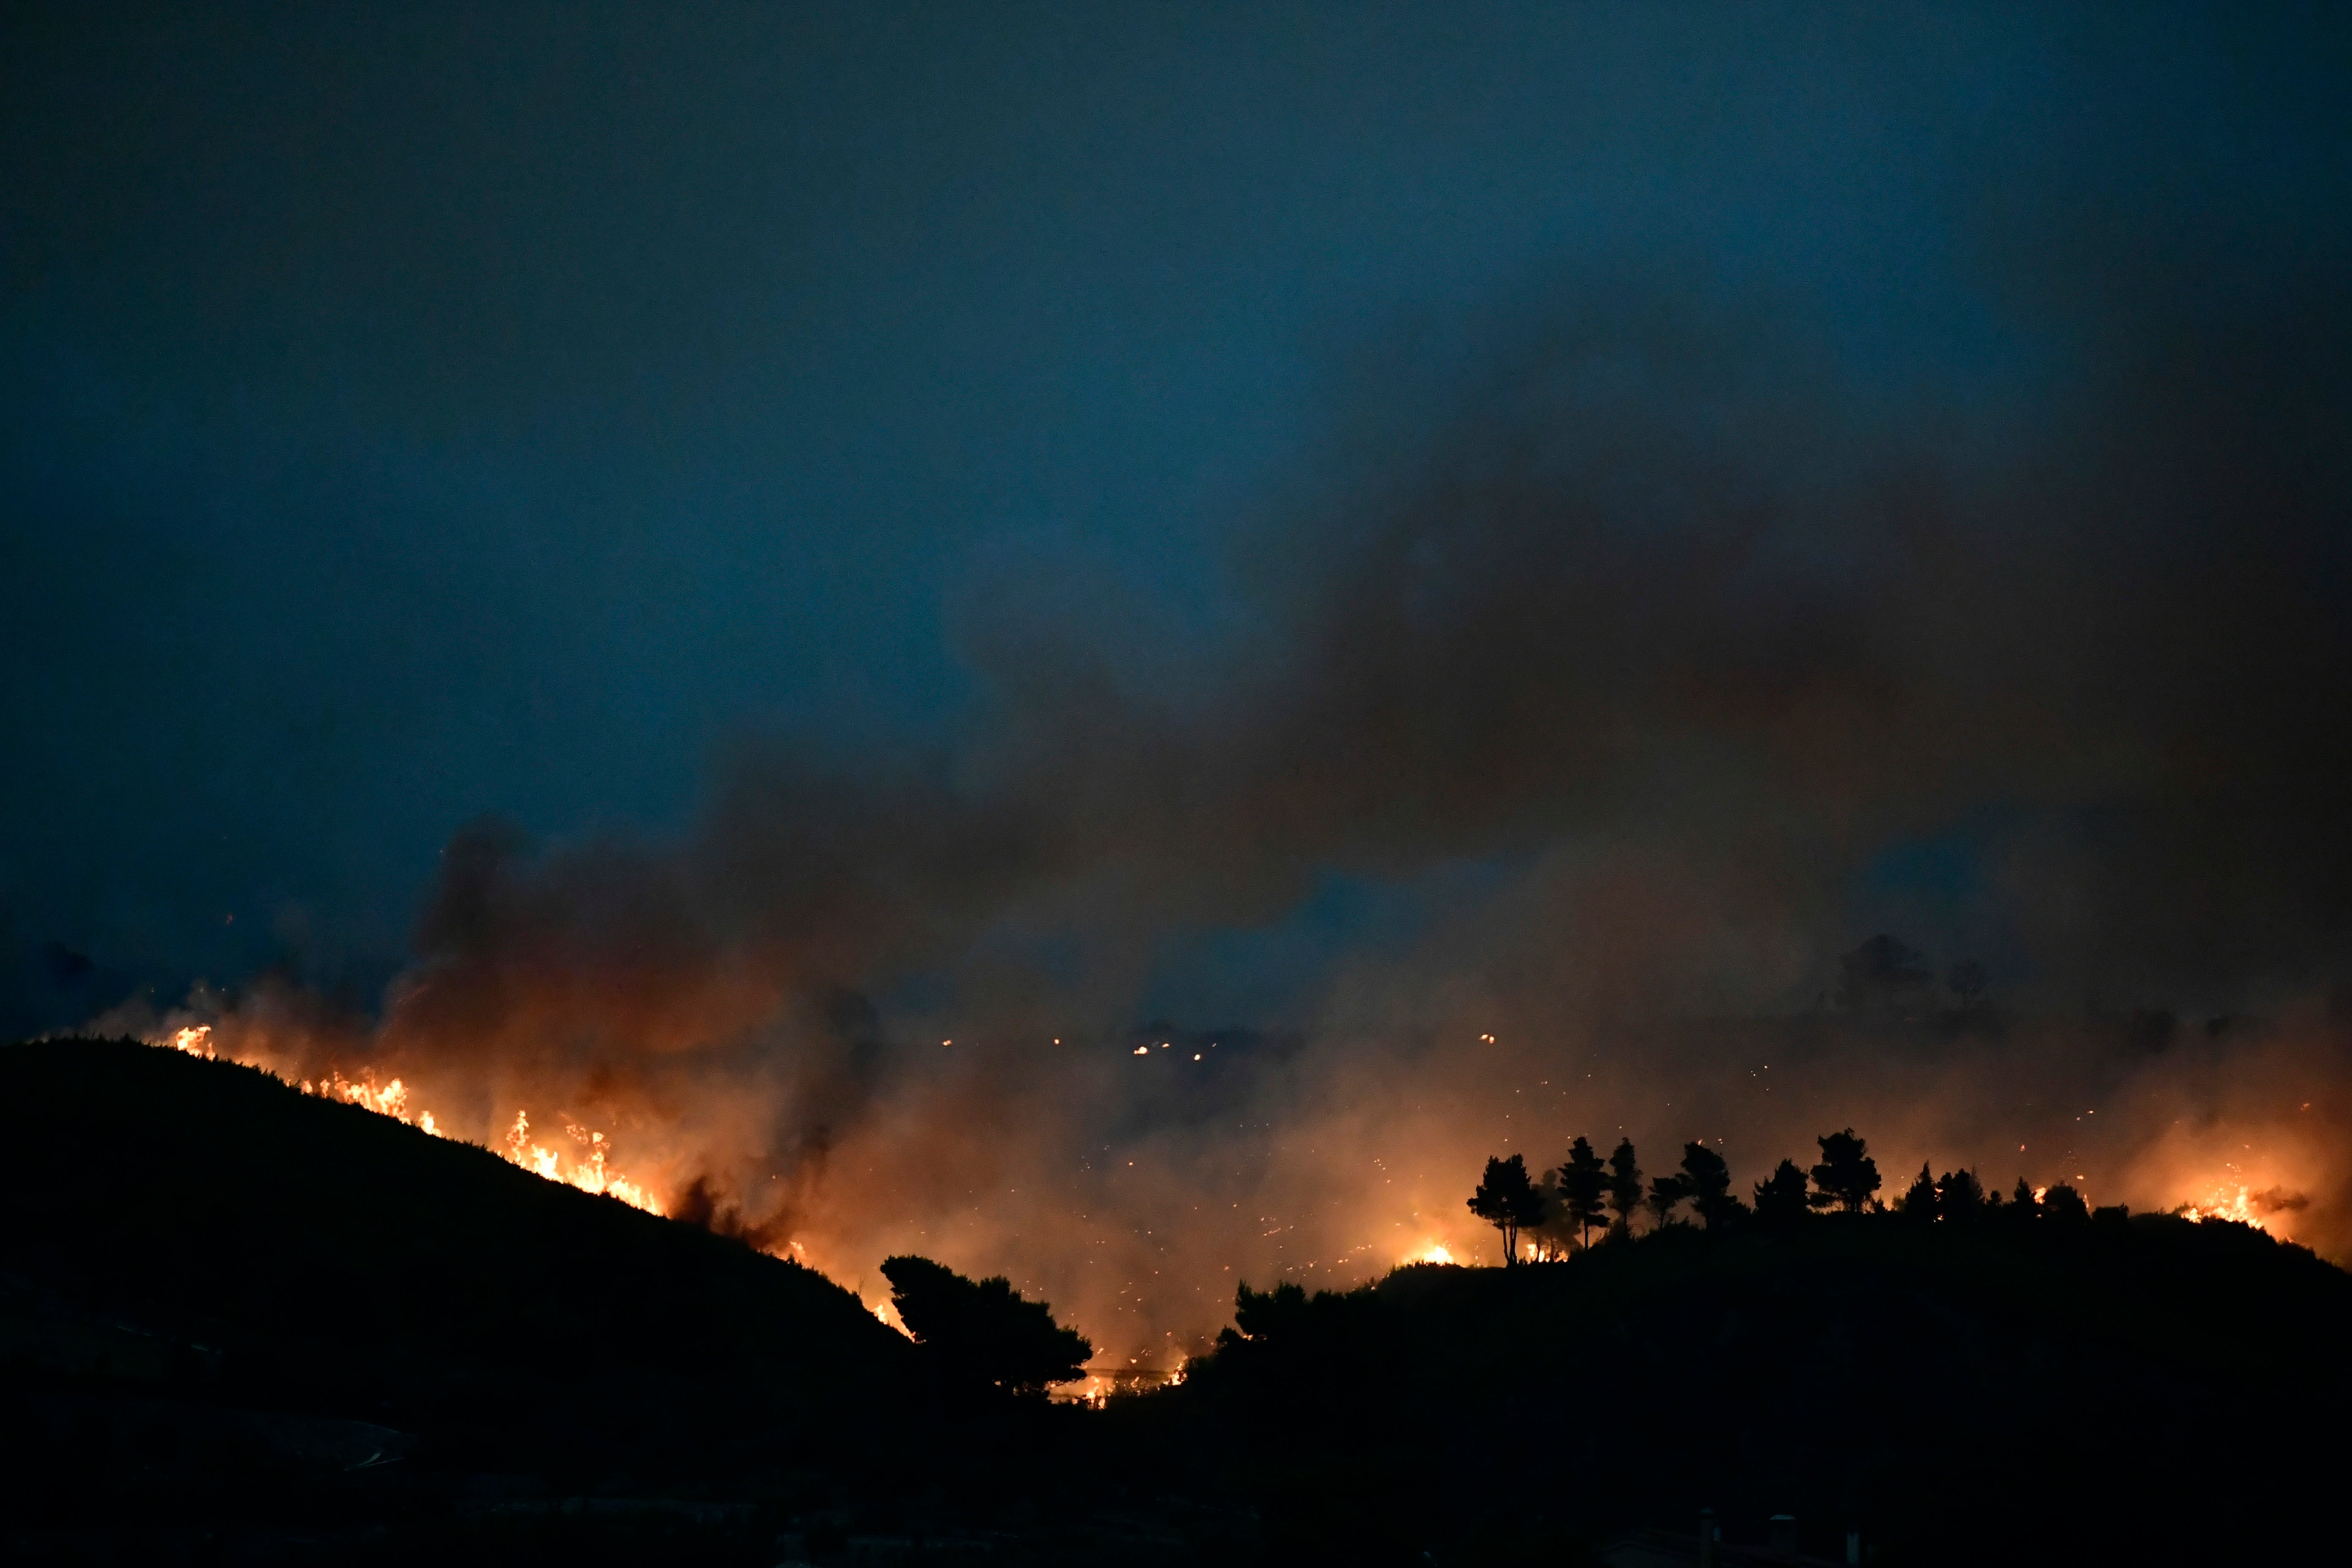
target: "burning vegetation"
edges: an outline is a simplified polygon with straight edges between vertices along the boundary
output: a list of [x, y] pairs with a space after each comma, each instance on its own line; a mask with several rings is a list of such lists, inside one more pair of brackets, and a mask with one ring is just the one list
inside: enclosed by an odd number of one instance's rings
[[[572, 1148], [551, 1148], [531, 1139], [528, 1108], [518, 1108], [513, 1121], [494, 1148], [509, 1163], [546, 1179], [593, 1194], [610, 1195], [632, 1206], [657, 1215], [666, 1213], [663, 1204], [646, 1188], [607, 1165], [610, 1152], [605, 1135], [566, 1121], [565, 1131]], [[435, 1136], [449, 1136], [431, 1110], [412, 1107], [408, 1086], [396, 1076], [379, 1086], [370, 1075], [353, 1083], [331, 1068], [321, 1078], [293, 1080], [301, 1092], [362, 1107]], [[218, 1059], [211, 1025], [183, 1026], [152, 1043], [206, 1059]], [[238, 1064], [279, 1077], [266, 1060], [238, 1060]]]
[[[371, 1055], [366, 1037], [265, 1026], [231, 1013], [225, 1027], [187, 1023], [152, 1037], [189, 1055], [233, 1057], [310, 1093], [479, 1145], [535, 1175], [688, 1221], [852, 1280], [870, 1278], [877, 1254], [938, 1254], [977, 1275], [1019, 1267], [1022, 1289], [1052, 1296], [1102, 1349], [1088, 1374], [1100, 1380], [1168, 1377], [1207, 1346], [1236, 1277], [1286, 1276], [1345, 1286], [1393, 1263], [1464, 1261], [1497, 1256], [1463, 1220], [1497, 1226], [1516, 1261], [1559, 1260], [1612, 1234], [1816, 1210], [1847, 1166], [1876, 1165], [1833, 1133], [1812, 1160], [1751, 1166], [1736, 1184], [1723, 1140], [1686, 1140], [1674, 1170], [1645, 1173], [1629, 1134], [1601, 1142], [1560, 1136], [1566, 1156], [1538, 1172], [1488, 1172], [1504, 1184], [1465, 1212], [1444, 1175], [1496, 1102], [1463, 1092], [1347, 1119], [1267, 1103], [1265, 1067], [1292, 1062], [1244, 1030], [1195, 1038], [1155, 1029], [1139, 1062], [1131, 1046], [1052, 1045], [1109, 1112], [1158, 1117], [1196, 1103], [1165, 1135], [1129, 1131], [1118, 1145], [992, 1142], [1030, 1094], [1069, 1094], [980, 1038], [934, 1049], [950, 1076], [913, 1100], [884, 1081], [859, 1118], [782, 1161], [741, 1162], [747, 1122], [653, 1116], [657, 1105], [701, 1105], [734, 1081], [722, 1074], [687, 1099], [674, 1087], [615, 1099], [616, 1079], [506, 1078], [453, 1120], [446, 1097], [423, 1089], [440, 1058], [409, 1047], [401, 1075], [346, 1074], [333, 1058]], [[1977, 1158], [1922, 1168], [1919, 1180], [1829, 1200], [1870, 1213], [2009, 1220], [2098, 1203], [2240, 1220], [2284, 1239], [2331, 1235], [2321, 1123], [2306, 1103], [2283, 1132], [2249, 1118], [2230, 1100], [2187, 1117], [2200, 1067], [2151, 1057], [2132, 1079], [2094, 1086], [2046, 1079], [2039, 1026], [2009, 1018], [1972, 994], [1943, 1012], [1906, 1017], [1866, 1003], [1825, 1019], [1812, 1043], [1783, 1028], [1753, 1045], [1772, 1059], [1733, 1076], [1749, 1101], [1709, 1100], [1687, 1066], [1652, 1051], [1663, 1084], [1635, 1089], [1605, 1057], [1590, 1078], [1559, 1057], [1503, 1094], [1502, 1130], [1555, 1125], [1597, 1093], [1687, 1100], [1693, 1120], [1734, 1125], [1730, 1148], [1750, 1148], [1809, 1102], [1890, 1100], [1957, 1111], [1959, 1124], [1927, 1125], [1908, 1109], [1898, 1144], [1976, 1143]], [[2055, 1106], [2019, 1121], [2007, 1173], [1984, 1151], [1986, 1111], [1953, 1092], [1956, 1056], [1974, 1079], [2014, 1078], [2013, 1092]], [[658, 1152], [669, 1185], [640, 1173], [611, 1132], [568, 1113], [549, 1138], [528, 1107], [569, 1097], [613, 1108]], [[2229, 1094], [2284, 1079], [2312, 1057], [2263, 1037], [2227, 1045], [2242, 1066]], [[1526, 1063], [1491, 1029], [1473, 1040], [1474, 1060]], [[753, 1079], [739, 1106], [757, 1113], [775, 1090]], [[1940, 1074], [1941, 1098], [1903, 1082], [1920, 1068]], [[929, 1191], [892, 1184], [911, 1169], [927, 1173]], [[897, 1326], [891, 1304], [867, 1289], [868, 1308]], [[1213, 1107], [1243, 1112], [1221, 1131]], [[1326, 1079], [1316, 1100], [1349, 1097]]]
[[[43, 1173], [68, 1173], [96, 1125], [127, 1153], [100, 1170], [11, 1189], [12, 1267], [51, 1291], [34, 1345], [136, 1325], [143, 1358], [24, 1362], [16, 1432], [53, 1435], [11, 1465], [47, 1489], [17, 1518], [101, 1495], [112, 1470], [68, 1459], [123, 1422], [125, 1452], [188, 1400], [365, 1415], [333, 1442], [403, 1455], [421, 1500], [472, 1486], [472, 1468], [530, 1472], [524, 1502], [689, 1485], [768, 1500], [698, 1526], [714, 1541], [756, 1523], [822, 1562], [850, 1561], [857, 1540], [998, 1521], [995, 1551], [1026, 1562], [1041, 1507], [1076, 1522], [1141, 1474], [1160, 1500], [1067, 1561], [1243, 1560], [1489, 1563], [1592, 1547], [1623, 1526], [1687, 1519], [1705, 1501], [1733, 1524], [1788, 1512], [1919, 1563], [2075, 1561], [2096, 1542], [2163, 1562], [2248, 1541], [2289, 1546], [2303, 1512], [2248, 1514], [2220, 1489], [2177, 1500], [2146, 1447], [2250, 1420], [2284, 1432], [2352, 1394], [2352, 1357], [2334, 1330], [2352, 1305], [2352, 1279], [2247, 1224], [2084, 1205], [2061, 1183], [1995, 1198], [1970, 1171], [1923, 1172], [1890, 1202], [1869, 1143], [1848, 1129], [1818, 1137], [1816, 1161], [1746, 1173], [1694, 1141], [1671, 1172], [1645, 1173], [1629, 1138], [1605, 1152], [1584, 1138], [1542, 1174], [1492, 1158], [1462, 1213], [1517, 1240], [1507, 1267], [1466, 1268], [1440, 1242], [1374, 1283], [1339, 1289], [1231, 1285], [1232, 1325], [1175, 1367], [1120, 1366], [1014, 1285], [902, 1254], [884, 1266], [908, 1342], [848, 1291], [732, 1240], [539, 1178], [528, 1162], [402, 1123], [389, 1081], [364, 1100], [209, 1060], [195, 1036], [171, 1050], [67, 1040], [0, 1052], [5, 1131]], [[295, 1486], [324, 1520], [387, 1505], [299, 1474], [295, 1424], [252, 1471], [253, 1485]], [[136, 1510], [231, 1506], [211, 1472], [147, 1458]], [[399, 1541], [485, 1540], [436, 1502], [408, 1500]], [[2271, 1455], [2266, 1472], [2283, 1487], [2320, 1485], [2338, 1457], [2323, 1445]], [[2211, 1322], [2252, 1310], [2264, 1333], [2214, 1336]], [[319, 1354], [320, 1325], [369, 1355]], [[576, 1311], [580, 1279], [597, 1280], [595, 1312]], [[2289, 1192], [2243, 1196], [2294, 1214]], [[1038, 1395], [1076, 1385], [1075, 1410]], [[258, 1489], [236, 1507], [276, 1517]]]

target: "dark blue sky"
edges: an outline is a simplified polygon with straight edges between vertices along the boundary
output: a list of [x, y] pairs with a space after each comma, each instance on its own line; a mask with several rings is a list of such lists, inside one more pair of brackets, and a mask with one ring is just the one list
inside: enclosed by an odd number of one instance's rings
[[[160, 994], [278, 961], [370, 992], [399, 961], [443, 843], [486, 813], [548, 839], [684, 825], [731, 744], [760, 735], [848, 773], [907, 750], [986, 748], [991, 647], [1004, 626], [1079, 647], [1126, 684], [1211, 706], [1276, 610], [1246, 566], [1259, 542], [1380, 487], [1566, 309], [1632, 278], [1712, 321], [1763, 320], [1836, 387], [1843, 426], [1927, 429], [1979, 459], [2033, 428], [2107, 334], [2301, 279], [2341, 250], [2347, 162], [2344, 28], [2323, 8], [1633, 7], [19, 7], [0, 47], [0, 915], [16, 965], [10, 1023], [54, 1025], [82, 992], [46, 990], [35, 949], [54, 939]], [[2014, 805], [2014, 781], [1903, 817], [1849, 884], [1930, 927], [1981, 883], [1969, 825]], [[1306, 892], [1302, 921], [1344, 942], [1400, 918], [1373, 892], [1531, 846], [1470, 835], [1343, 867]], [[1218, 946], [1215, 910], [1149, 1004], [1247, 996], [1209, 972], [1259, 962]]]

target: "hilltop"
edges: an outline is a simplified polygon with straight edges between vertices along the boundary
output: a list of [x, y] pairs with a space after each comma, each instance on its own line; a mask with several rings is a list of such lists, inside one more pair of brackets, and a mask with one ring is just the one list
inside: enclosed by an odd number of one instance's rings
[[969, 1497], [1052, 1450], [1073, 1411], [939, 1411], [919, 1351], [824, 1276], [699, 1229], [533, 1176], [481, 1149], [296, 1089], [257, 1070], [123, 1041], [64, 1039], [0, 1047], [0, 1140], [12, 1160], [0, 1196], [0, 1467], [15, 1544], [67, 1542], [89, 1561], [167, 1561], [228, 1540], [238, 1560], [350, 1560], [355, 1552], [552, 1553], [771, 1563], [780, 1532], [814, 1510], [820, 1538], [915, 1511], [953, 1523], [975, 1515]]
[[0, 1047], [0, 1139], [13, 1158], [0, 1212], [0, 1556], [91, 1563], [844, 1563], [918, 1549], [1016, 1565], [1230, 1560], [1248, 1521], [1134, 1487], [1091, 1412], [1008, 1396], [975, 1397], [928, 1346], [914, 1345], [823, 1275], [696, 1226], [538, 1177], [480, 1148], [295, 1089], [258, 1070], [124, 1040], [57, 1039]]
[[533, 1176], [481, 1149], [298, 1090], [259, 1071], [121, 1041], [59, 1040], [0, 1047], [0, 1137], [16, 1173], [0, 1190], [8, 1271], [20, 1289], [68, 1312], [123, 1322], [159, 1343], [202, 1348], [211, 1378], [282, 1405], [465, 1436], [488, 1459], [515, 1446], [591, 1468], [621, 1470], [688, 1457], [639, 1453], [645, 1420], [691, 1414], [705, 1465], [728, 1445], [754, 1441], [790, 1448], [908, 1384], [911, 1346], [823, 1276], [697, 1230]]
[[1891, 1215], [1815, 1216], [1775, 1235], [1754, 1226], [1723, 1236], [1684, 1225], [1600, 1244], [1560, 1263], [1503, 1268], [1410, 1267], [1348, 1293], [1244, 1292], [1234, 1331], [1180, 1388], [1113, 1413], [1192, 1485], [1250, 1500], [1264, 1512], [1273, 1560], [1488, 1563], [1588, 1561], [1618, 1531], [1645, 1524], [1692, 1532], [1698, 1508], [1711, 1504], [1734, 1540], [1759, 1541], [1771, 1514], [1794, 1513], [1809, 1550], [1842, 1561], [1846, 1530], [1860, 1530], [1874, 1563], [2221, 1563], [2335, 1544], [2341, 1527], [2326, 1508], [2350, 1456], [2340, 1416], [2352, 1386], [2352, 1276], [2246, 1226], [2108, 1211], [2075, 1226], [1906, 1226]]

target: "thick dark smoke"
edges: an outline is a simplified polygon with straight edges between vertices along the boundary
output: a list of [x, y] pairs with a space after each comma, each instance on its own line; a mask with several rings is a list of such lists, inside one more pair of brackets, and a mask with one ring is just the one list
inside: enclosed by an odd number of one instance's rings
[[[530, 847], [489, 826], [452, 842], [408, 973], [376, 1022], [324, 1020], [299, 996], [258, 991], [229, 1011], [223, 1037], [299, 1069], [404, 1073], [460, 1131], [493, 1139], [519, 1107], [597, 1127], [681, 1209], [862, 1279], [887, 1252], [917, 1249], [1041, 1288], [1101, 1343], [1150, 1348], [1214, 1325], [1238, 1276], [1359, 1277], [1429, 1241], [1481, 1246], [1461, 1201], [1487, 1152], [1556, 1163], [1570, 1135], [1720, 1139], [1747, 1180], [1848, 1123], [1870, 1135], [1895, 1187], [1917, 1162], [2088, 1185], [2095, 1201], [2208, 1202], [2225, 1186], [2329, 1250], [2352, 1246], [2346, 1058], [2352, 978], [2352, 330], [2339, 284], [2351, 256], [2315, 223], [2224, 235], [2141, 224], [2043, 255], [2033, 224], [1999, 219], [1979, 370], [1902, 381], [1855, 372], [1802, 300], [1759, 299], [1701, 276], [1583, 277], [1542, 306], [1362, 362], [1353, 433], [1234, 533], [1234, 616], [1181, 657], [1076, 633], [1052, 591], [1008, 580], [963, 618], [984, 691], [961, 744], [884, 769], [843, 765], [776, 737], [745, 743], [682, 841]], [[1333, 878], [1390, 892], [1420, 912], [1402, 933], [1349, 943], [1267, 1032], [1139, 1013], [1172, 940], [1280, 927]], [[1894, 923], [1938, 960], [1981, 959], [1991, 995], [1969, 1017], [1856, 1016], [1831, 997], [1837, 955]]]

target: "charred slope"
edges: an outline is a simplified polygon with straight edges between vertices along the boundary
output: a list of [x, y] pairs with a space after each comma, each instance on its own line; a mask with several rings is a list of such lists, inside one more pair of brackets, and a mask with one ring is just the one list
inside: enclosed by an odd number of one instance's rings
[[1861, 1529], [1881, 1563], [2256, 1561], [2338, 1534], [2328, 1506], [2348, 1455], [2343, 1414], [2352, 1389], [2352, 1276], [2242, 1226], [2114, 1215], [2072, 1226], [1909, 1226], [1892, 1217], [1814, 1218], [1782, 1235], [1712, 1236], [1686, 1227], [1601, 1246], [1564, 1264], [1508, 1269], [1409, 1268], [1353, 1293], [1245, 1299], [1241, 1328], [1179, 1388], [1119, 1414], [1174, 1467], [1193, 1454], [1220, 1456], [1195, 1476], [1257, 1499], [1274, 1538], [1304, 1562], [1331, 1552], [1359, 1563], [1559, 1561], [1562, 1546], [1643, 1523], [1687, 1531], [1703, 1503], [1751, 1541], [1772, 1513], [1795, 1513], [1814, 1549], [1842, 1560], [1844, 1529]]
[[911, 1347], [824, 1277], [694, 1228], [534, 1177], [481, 1149], [299, 1092], [257, 1071], [121, 1041], [62, 1040], [0, 1047], [0, 1136], [15, 1173], [0, 1189], [0, 1279], [5, 1279], [14, 1387], [372, 1424], [456, 1468], [563, 1474], [604, 1484], [840, 1460], [885, 1435], [868, 1426], [903, 1407], [913, 1388]]

